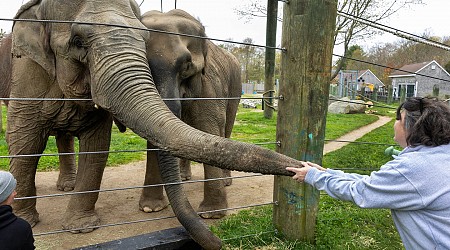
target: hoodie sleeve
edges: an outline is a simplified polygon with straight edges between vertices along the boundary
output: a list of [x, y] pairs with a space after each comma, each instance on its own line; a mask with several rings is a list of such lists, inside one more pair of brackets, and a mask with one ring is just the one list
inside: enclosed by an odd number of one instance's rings
[[315, 187], [316, 189], [325, 191], [330, 196], [337, 199], [354, 202], [358, 206], [362, 208], [384, 208], [404, 210], [410, 210], [424, 208], [424, 203], [422, 198], [412, 183], [395, 168], [393, 167], [396, 163], [389, 162], [378, 171], [372, 172], [371, 175], [348, 174], [341, 171], [331, 170], [321, 171], [312, 167], [308, 172], [305, 178], [305, 182]]

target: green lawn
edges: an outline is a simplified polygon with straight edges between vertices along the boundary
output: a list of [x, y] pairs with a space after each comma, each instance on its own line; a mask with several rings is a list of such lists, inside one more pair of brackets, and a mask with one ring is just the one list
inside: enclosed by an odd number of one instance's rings
[[[272, 224], [272, 206], [265, 206], [241, 211], [222, 220], [211, 228], [223, 240], [225, 245], [224, 249], [360, 249], [402, 249], [401, 241], [395, 228], [389, 210], [383, 209], [361, 209], [349, 202], [345, 202], [333, 199], [323, 192], [320, 198], [316, 229], [315, 245], [309, 243], [286, 241], [281, 235], [277, 235]], [[351, 143], [339, 150], [329, 153], [323, 157], [323, 166], [340, 169], [348, 169], [352, 172], [369, 173], [366, 169], [375, 169], [391, 159], [391, 156], [384, 156], [385, 144], [393, 144], [393, 120], [387, 124], [362, 137], [357, 141], [364, 142], [375, 142], [381, 145]], [[334, 124], [347, 118], [340, 119], [339, 114], [335, 121], [331, 122], [327, 119], [327, 131], [331, 127], [341, 129], [348, 121], [343, 124]], [[241, 238], [242, 236], [255, 234], [255, 236]], [[346, 115], [350, 118], [354, 115]], [[359, 117], [356, 119], [365, 119]]]
[[[232, 139], [252, 143], [266, 143], [275, 142], [276, 130], [276, 111], [272, 119], [263, 119], [261, 110], [239, 108], [236, 121], [232, 135]], [[115, 151], [130, 150], [142, 150], [146, 148], [146, 142], [141, 138], [129, 130], [124, 133], [120, 133], [115, 125], [113, 129], [110, 153], [108, 159], [107, 166], [115, 166], [128, 163], [134, 161], [145, 159], [145, 152], [124, 152], [115, 153]], [[377, 118], [373, 116], [361, 114], [357, 115], [335, 115], [329, 114], [327, 117], [327, 122], [326, 139], [334, 139], [356, 128], [375, 121]], [[42, 156], [39, 162], [38, 171], [58, 170], [58, 156]], [[0, 134], [0, 156], [4, 156], [8, 155], [7, 145], [5, 140], [6, 118], [6, 110], [3, 105], [3, 133]], [[50, 137], [46, 148], [43, 154], [55, 154], [57, 151], [54, 137]], [[0, 169], [8, 170], [9, 158], [0, 158]], [[261, 145], [270, 149], [276, 148], [274, 144]], [[78, 151], [78, 144], [76, 140], [76, 148]]]
[[[267, 206], [244, 210], [234, 215], [228, 216], [211, 228], [224, 242], [224, 249], [364, 249], [402, 249], [402, 244], [394, 225], [389, 210], [383, 209], [361, 209], [349, 202], [345, 202], [333, 199], [324, 193], [321, 193], [316, 229], [315, 244], [313, 245], [301, 242], [294, 242], [285, 240], [282, 235], [276, 234], [272, 222], [272, 206]], [[323, 161], [324, 166], [337, 169], [346, 169], [350, 172], [370, 173], [370, 169], [375, 169], [390, 160], [391, 156], [384, 155], [384, 150], [389, 144], [393, 144], [393, 120], [387, 124], [375, 130], [356, 141], [377, 143], [381, 145], [352, 143], [339, 150], [330, 153], [324, 156]], [[355, 120], [365, 120], [364, 115], [359, 116], [349, 115], [339, 115], [335, 117], [328, 115], [326, 139], [334, 139], [340, 136], [338, 131], [344, 131], [354, 121], [345, 119], [355, 117]], [[384, 111], [385, 115], [393, 116], [392, 110]], [[246, 235], [253, 235], [248, 237], [241, 237]], [[360, 126], [365, 123], [361, 121]]]
[[[113, 127], [111, 146], [107, 164], [109, 166], [115, 166], [131, 162], [145, 159], [145, 151], [121, 153], [116, 153], [113, 151], [130, 150], [142, 150], [146, 148], [146, 141], [129, 130], [124, 133], [120, 133], [115, 125]], [[59, 162], [57, 156], [44, 156], [39, 159], [38, 171], [46, 171], [57, 170]], [[6, 120], [6, 109], [3, 105], [2, 116], [3, 114], [3, 130], [0, 136], [0, 156], [4, 156], [8, 155], [7, 145], [5, 140]], [[44, 154], [53, 154], [57, 153], [56, 143], [53, 136], [49, 138]], [[9, 158], [0, 158], [0, 169], [4, 170], [8, 170]], [[78, 142], [76, 139], [75, 144], [76, 149], [78, 150]]]
[[[211, 228], [224, 242], [224, 249], [397, 249], [401, 248], [401, 242], [394, 227], [389, 211], [385, 210], [359, 209], [350, 203], [335, 200], [323, 193], [320, 200], [316, 231], [316, 245], [284, 240], [282, 235], [276, 234], [272, 225], [272, 206], [267, 206], [244, 210], [237, 214], [226, 217]], [[376, 142], [382, 145], [352, 143], [339, 150], [327, 154], [322, 160], [325, 167], [348, 169], [354, 172], [368, 173], [368, 169], [375, 169], [390, 160], [390, 156], [384, 156], [384, 150], [388, 144], [394, 144], [393, 139], [392, 122], [360, 138], [359, 142]], [[240, 108], [231, 139], [253, 143], [275, 142], [276, 120], [276, 111], [272, 119], [265, 119], [262, 112], [257, 110]], [[339, 115], [327, 114], [326, 139], [333, 140], [352, 130], [370, 123], [376, 120], [376, 116], [363, 114], [353, 115]], [[129, 131], [121, 135], [114, 126], [111, 151], [124, 150], [139, 150], [145, 148], [145, 141]], [[123, 164], [145, 158], [145, 152], [134, 153], [109, 153], [108, 166]], [[43, 171], [57, 169], [58, 162], [57, 157], [41, 157], [38, 170]], [[0, 136], [0, 155], [7, 156], [7, 148], [3, 132]], [[50, 138], [45, 153], [56, 153], [54, 139]], [[8, 159], [0, 159], [0, 169], [8, 170]], [[393, 111], [384, 109], [378, 113], [393, 116]], [[262, 146], [274, 149], [273, 143]], [[246, 235], [253, 235], [248, 237], [241, 237]], [[4, 110], [3, 115], [6, 122]]]

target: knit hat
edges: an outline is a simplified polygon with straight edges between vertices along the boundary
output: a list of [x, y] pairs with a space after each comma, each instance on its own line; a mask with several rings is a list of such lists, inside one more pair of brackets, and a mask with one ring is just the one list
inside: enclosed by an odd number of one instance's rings
[[0, 203], [4, 202], [8, 197], [12, 194], [16, 187], [16, 181], [12, 174], [9, 172], [4, 171], [0, 171]]

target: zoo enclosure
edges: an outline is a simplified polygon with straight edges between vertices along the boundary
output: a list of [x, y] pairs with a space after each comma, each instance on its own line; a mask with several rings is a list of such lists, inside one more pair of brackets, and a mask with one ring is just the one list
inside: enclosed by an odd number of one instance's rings
[[[320, 151], [322, 150], [319, 148], [323, 147], [323, 145], [324, 137], [320, 135], [321, 131], [317, 131], [317, 136], [313, 139], [317, 140], [315, 142], [311, 142], [311, 141], [308, 134], [306, 139], [300, 139], [295, 141], [305, 141], [311, 144], [306, 144], [306, 147], [312, 146], [314, 147], [312, 151], [314, 155], [306, 156], [306, 157], [303, 155], [302, 159], [320, 161], [321, 157]], [[290, 98], [285, 98], [288, 96], [283, 94], [282, 103], [287, 103], [296, 98], [295, 96], [291, 96]], [[293, 102], [291, 105], [293, 104], [299, 107], [298, 103], [306, 102], [310, 99], [308, 98], [304, 98], [297, 102]], [[322, 83], [327, 83], [327, 81], [323, 80], [324, 75], [315, 76], [308, 75], [308, 77], [314, 78], [318, 78], [322, 79]], [[295, 152], [292, 154], [302, 153], [310, 150], [307, 149], [297, 150], [294, 149]], [[307, 89], [311, 86], [303, 86], [301, 90], [302, 91], [309, 90]], [[329, 90], [323, 89], [321, 87], [320, 92], [326, 93]], [[291, 79], [297, 80], [296, 79], [300, 78], [300, 79], [304, 77], [300, 76], [296, 76]], [[302, 1], [294, 2], [292, 0], [290, 4], [295, 5]], [[322, 122], [323, 117], [317, 117], [319, 121], [319, 123]], [[305, 111], [299, 110], [299, 111], [303, 116], [305, 113]], [[285, 146], [283, 145], [285, 140], [281, 140], [281, 147]], [[286, 131], [286, 135], [293, 131], [290, 130]], [[48, 197], [53, 195], [48, 195], [50, 196], [42, 196], [38, 198], [43, 198]], [[293, 189], [298, 189], [298, 186], [294, 186]], [[289, 73], [295, 72], [295, 70], [291, 70], [293, 71], [289, 71]], [[141, 187], [129, 187], [132, 188], [143, 188]], [[105, 191], [116, 191], [114, 190], [102, 190]], [[309, 85], [309, 81], [308, 83], [305, 83], [305, 85]], [[317, 89], [313, 89], [312, 91], [317, 91]], [[280, 97], [276, 97], [275, 99], [280, 99]], [[18, 156], [9, 156], [12, 157], [20, 157]], [[284, 53], [290, 52], [289, 48], [288, 51]], [[262, 98], [265, 99], [271, 99], [269, 98]], [[322, 2], [321, 2], [317, 4], [322, 4]], [[322, 100], [318, 100], [322, 102], [324, 101]], [[297, 45], [291, 45], [294, 46], [299, 46]], [[306, 105], [300, 105], [303, 106], [308, 106]], [[73, 193], [74, 195], [78, 193]], [[305, 121], [308, 122], [312, 122], [310, 121]], [[296, 148], [294, 147], [289, 147], [292, 148]], [[26, 156], [21, 156], [24, 157], [28, 157]], [[282, 110], [279, 112], [283, 112]], [[302, 128], [304, 127], [300, 127], [300, 129]], [[94, 191], [92, 192], [96, 192], [98, 191]], [[289, 140], [290, 138], [286, 139]], [[301, 51], [301, 49], [298, 50]], [[311, 192], [314, 193], [314, 191]], [[311, 231], [306, 232], [307, 233]], [[325, 72], [327, 71], [322, 71]], [[288, 152], [291, 153], [293, 152]], [[52, 154], [55, 155], [57, 154]], [[121, 189], [116, 189], [119, 190]], [[274, 202], [275, 203], [278, 201]]]

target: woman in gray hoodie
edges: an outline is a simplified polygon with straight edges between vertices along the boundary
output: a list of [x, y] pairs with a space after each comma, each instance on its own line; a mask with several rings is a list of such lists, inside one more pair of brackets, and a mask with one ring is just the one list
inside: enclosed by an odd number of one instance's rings
[[398, 107], [396, 121], [394, 125], [394, 139], [403, 149], [398, 156], [381, 167], [379, 171], [373, 172], [369, 175], [361, 175], [324, 168], [317, 164], [306, 162], [299, 168], [286, 168], [294, 173], [293, 178], [300, 182], [305, 182], [320, 190], [324, 190], [333, 198], [352, 202], [362, 208], [386, 208], [391, 209], [392, 216], [403, 243], [406, 249], [450, 249], [450, 108], [448, 104], [434, 99], [424, 98], [409, 98]]

